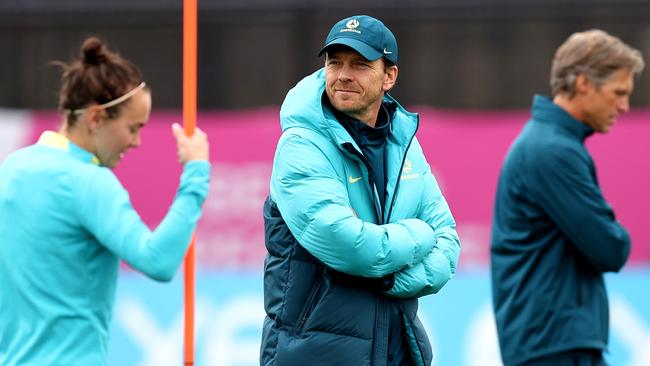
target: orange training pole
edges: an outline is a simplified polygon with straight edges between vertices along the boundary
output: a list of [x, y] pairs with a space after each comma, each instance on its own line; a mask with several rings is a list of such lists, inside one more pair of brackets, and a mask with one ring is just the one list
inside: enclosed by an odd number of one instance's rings
[[[186, 135], [191, 136], [194, 132], [196, 124], [197, 106], [197, 0], [183, 0], [183, 125]], [[194, 366], [194, 334], [195, 290], [195, 238], [194, 234], [184, 262], [184, 366]]]

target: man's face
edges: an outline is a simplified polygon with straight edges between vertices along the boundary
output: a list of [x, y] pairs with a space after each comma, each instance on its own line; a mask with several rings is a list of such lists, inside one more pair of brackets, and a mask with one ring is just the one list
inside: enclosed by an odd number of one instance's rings
[[629, 97], [633, 88], [633, 74], [627, 69], [618, 69], [603, 85], [598, 86], [590, 82], [588, 87], [584, 91], [583, 100], [584, 122], [596, 131], [606, 133], [616, 123], [618, 116], [622, 113], [629, 111]]
[[368, 124], [374, 126], [383, 95], [387, 91], [391, 89], [395, 82], [397, 75], [397, 66], [386, 67], [381, 59], [370, 61], [366, 59], [357, 52], [346, 47], [332, 49], [326, 53], [325, 69], [326, 73], [326, 92], [330, 102], [337, 110]]

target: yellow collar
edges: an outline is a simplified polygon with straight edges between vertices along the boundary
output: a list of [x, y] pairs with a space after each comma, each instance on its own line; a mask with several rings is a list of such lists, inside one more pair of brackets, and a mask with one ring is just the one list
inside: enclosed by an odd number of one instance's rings
[[83, 161], [89, 162], [96, 165], [100, 165], [99, 159], [93, 154], [83, 149], [69, 140], [66, 136], [53, 131], [44, 131], [41, 135], [37, 143], [37, 144], [51, 147], [65, 151], [70, 153]]

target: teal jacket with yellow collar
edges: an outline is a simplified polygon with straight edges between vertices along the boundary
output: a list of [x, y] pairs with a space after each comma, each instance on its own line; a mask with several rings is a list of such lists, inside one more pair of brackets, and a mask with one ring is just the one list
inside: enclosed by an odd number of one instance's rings
[[38, 143], [12, 153], [0, 166], [0, 365], [106, 365], [107, 345], [120, 258], [137, 270], [157, 280], [166, 281], [172, 278], [183, 259], [209, 188], [210, 166], [207, 161], [191, 161], [185, 164], [177, 194], [167, 214], [155, 231], [151, 232], [132, 207], [127, 193], [110, 169], [100, 166], [96, 157], [57, 133], [47, 131], [43, 134]]
[[[326, 362], [339, 359], [346, 364], [381, 364], [382, 356], [381, 308], [385, 301], [396, 303], [402, 308], [412, 356], [416, 364], [430, 364], [430, 346], [416, 317], [417, 298], [439, 291], [455, 272], [460, 248], [454, 220], [415, 136], [418, 125], [418, 115], [408, 112], [398, 104], [392, 119], [386, 147], [386, 206], [382, 211], [376, 188], [370, 184], [366, 159], [347, 131], [321, 102], [325, 85], [324, 70], [320, 70], [303, 80], [288, 93], [280, 113], [283, 133], [276, 150], [270, 189], [270, 198], [265, 209], [266, 239], [269, 255], [265, 264], [265, 301], [267, 314], [262, 347], [262, 364], [292, 364], [288, 359], [307, 360], [313, 348], [330, 359]], [[394, 274], [394, 285], [387, 292], [369, 295], [361, 290], [338, 294], [337, 283], [328, 275], [331, 271], [364, 278], [378, 278]], [[321, 286], [299, 284], [310, 276], [321, 277], [324, 271], [326, 279], [315, 281], [331, 288], [323, 290]], [[306, 297], [310, 305], [303, 305], [302, 320], [291, 319], [292, 309], [302, 307], [291, 302], [305, 302]], [[300, 248], [285, 250], [293, 241], [284, 234], [277, 220], [282, 220]], [[337, 315], [318, 310], [336, 304], [333, 308], [346, 309], [354, 313]], [[342, 335], [361, 338], [360, 343], [333, 340]], [[323, 269], [304, 268], [304, 262], [315, 268], [322, 265]], [[385, 95], [386, 100], [397, 103], [391, 96]], [[278, 216], [273, 214], [276, 204]], [[300, 254], [304, 249], [309, 255]]]

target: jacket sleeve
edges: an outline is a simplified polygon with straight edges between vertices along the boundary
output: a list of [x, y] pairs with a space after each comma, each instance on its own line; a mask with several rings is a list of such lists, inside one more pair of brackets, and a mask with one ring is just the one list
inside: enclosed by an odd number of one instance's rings
[[456, 229], [456, 225], [448, 205], [428, 165], [425, 177], [425, 187], [423, 195], [423, 207], [419, 215], [420, 219], [426, 222], [435, 229], [436, 244], [433, 249], [422, 262], [417, 264], [410, 268], [406, 268], [395, 274], [395, 282], [392, 289], [387, 292], [388, 295], [401, 298], [420, 297], [438, 292], [455, 274], [460, 252], [460, 241]]
[[620, 270], [628, 258], [630, 251], [630, 240], [628, 232], [616, 220], [612, 208], [604, 199], [597, 183], [593, 163], [588, 155], [579, 151], [572, 147], [557, 146], [542, 156], [536, 156], [533, 164], [528, 164], [531, 168], [531, 181], [535, 182], [531, 190], [544, 210], [575, 247], [597, 271], [603, 272]]
[[114, 175], [107, 169], [103, 169], [89, 182], [87, 191], [79, 201], [80, 222], [100, 243], [117, 256], [124, 260], [135, 269], [154, 279], [161, 281], [171, 280], [182, 261], [189, 245], [192, 233], [201, 214], [201, 207], [208, 193], [210, 174], [210, 164], [205, 161], [190, 161], [185, 164], [177, 193], [171, 206], [165, 217], [152, 233], [131, 205], [128, 194]]
[[419, 262], [432, 250], [435, 240], [431, 226], [423, 220], [413, 218], [399, 221], [395, 223], [380, 225], [365, 222], [355, 216], [349, 199], [344, 177], [339, 177], [326, 155], [316, 143], [297, 135], [285, 135], [280, 140], [276, 153], [271, 183], [271, 197], [276, 203], [288, 227], [298, 242], [309, 252], [328, 266], [334, 269], [351, 275], [367, 277], [382, 277]]

